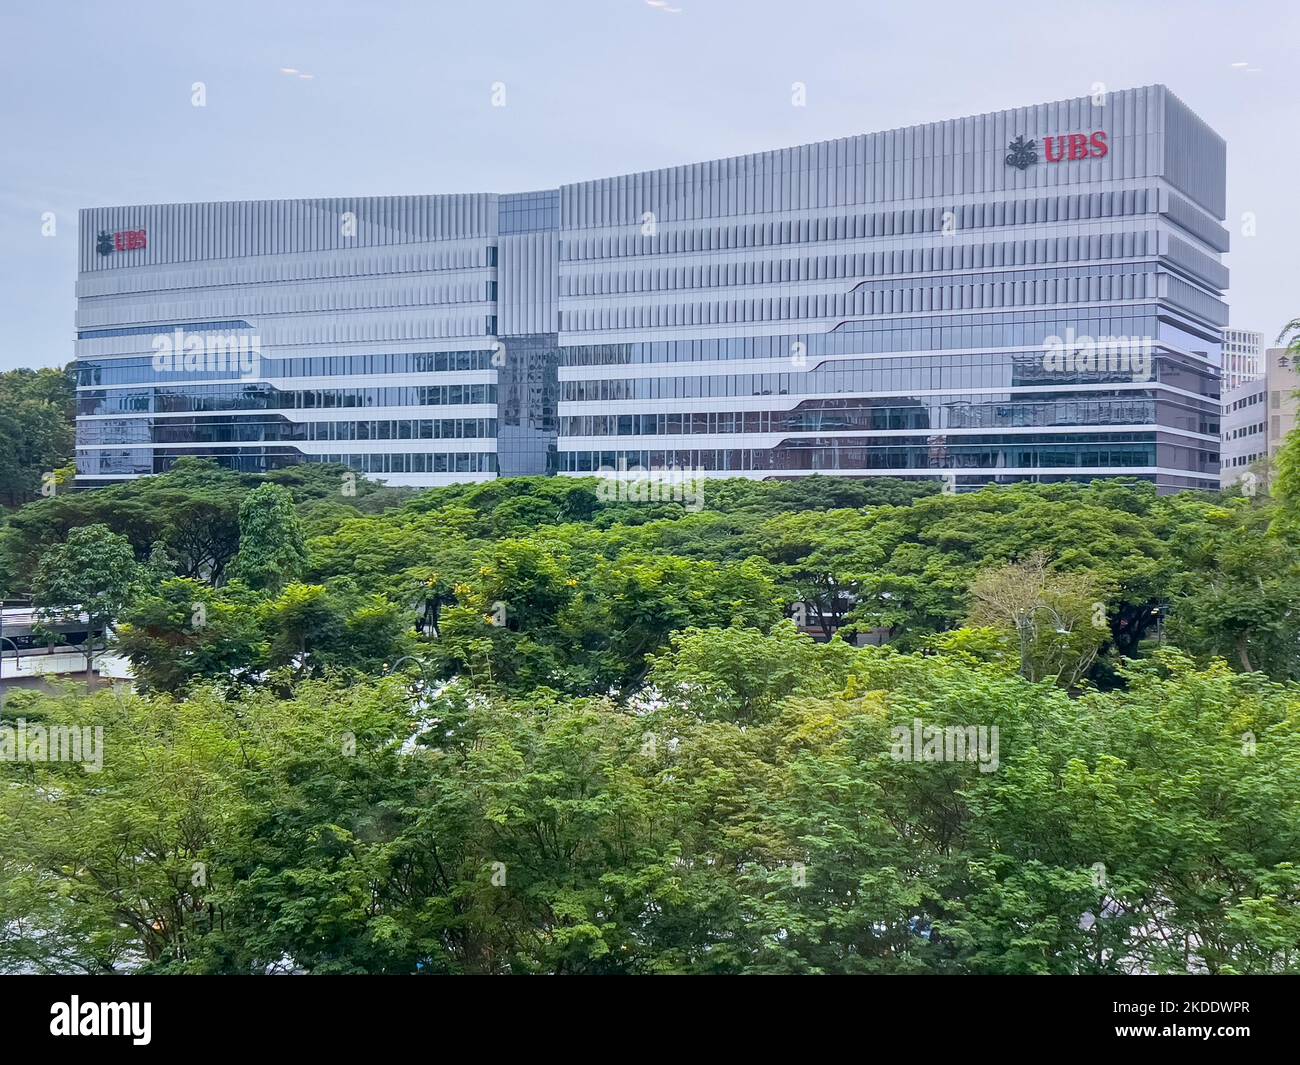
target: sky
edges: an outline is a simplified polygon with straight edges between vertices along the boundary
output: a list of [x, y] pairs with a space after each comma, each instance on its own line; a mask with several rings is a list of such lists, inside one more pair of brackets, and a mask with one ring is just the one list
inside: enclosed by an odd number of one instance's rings
[[[841, 0], [205, 0], [133, 0], [128, 4], [49, 0], [0, 8], [0, 38], [7, 44], [0, 85], [7, 149], [0, 157], [0, 368], [62, 365], [73, 357], [77, 210], [89, 206], [186, 201], [526, 190], [1091, 94], [1098, 83], [1111, 90], [1163, 82], [1227, 140], [1232, 325], [1275, 336], [1286, 321], [1300, 315], [1295, 251], [1300, 247], [1300, 87], [1289, 52], [1300, 35], [1300, 5], [1293, 0], [1163, 0], [882, 3]], [[806, 85], [806, 107], [792, 107], [792, 83]], [[494, 83], [505, 86], [505, 107], [491, 106]], [[202, 82], [206, 106], [193, 106], [195, 82]]]

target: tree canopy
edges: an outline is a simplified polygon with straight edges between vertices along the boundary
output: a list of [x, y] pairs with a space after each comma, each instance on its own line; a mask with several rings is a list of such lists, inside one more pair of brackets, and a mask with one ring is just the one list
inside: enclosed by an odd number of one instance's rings
[[591, 478], [509, 479], [416, 492], [379, 487], [336, 466], [250, 476], [189, 459], [164, 476], [30, 501], [0, 528], [0, 573], [11, 593], [108, 606], [135, 690], [12, 693], [0, 719], [57, 728], [104, 728], [103, 764], [0, 760], [0, 966], [61, 972], [688, 973], [1272, 973], [1300, 971], [1300, 780], [1299, 535], [1285, 454], [1273, 494], [1193, 493], [1162, 497], [1146, 483], [1019, 484], [948, 496], [927, 484], [814, 477], [789, 482], [708, 481], [701, 511], [670, 502], [606, 501]]

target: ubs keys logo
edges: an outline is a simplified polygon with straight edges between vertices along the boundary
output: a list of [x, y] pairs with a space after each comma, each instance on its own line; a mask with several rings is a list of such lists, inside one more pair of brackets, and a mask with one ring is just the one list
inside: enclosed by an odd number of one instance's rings
[[145, 249], [147, 245], [147, 232], [144, 228], [135, 230], [127, 230], [111, 233], [104, 231], [99, 231], [96, 242], [96, 251], [102, 256], [107, 256], [117, 252], [125, 252]]
[[1013, 166], [1023, 171], [1038, 160], [1035, 140], [1026, 140], [1024, 136], [1020, 135], [1008, 145], [1008, 153], [1005, 160], [1007, 165]]
[[[1098, 130], [1088, 134], [1074, 133], [1067, 135], [1048, 136], [1043, 138], [1043, 157], [1046, 162], [1053, 163], [1105, 157], [1109, 149], [1107, 132]], [[1038, 162], [1037, 142], [1021, 135], [1008, 144], [1008, 153], [1005, 158], [1006, 164], [1023, 170]]]

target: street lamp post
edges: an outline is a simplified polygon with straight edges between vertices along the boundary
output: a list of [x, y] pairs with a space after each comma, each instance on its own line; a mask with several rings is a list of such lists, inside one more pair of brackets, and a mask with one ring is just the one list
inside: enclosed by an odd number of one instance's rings
[[386, 676], [391, 676], [395, 675], [399, 666], [408, 661], [415, 663], [419, 669], [426, 686], [426, 690], [432, 690], [433, 686], [427, 671], [427, 666], [418, 659], [410, 655], [405, 655], [396, 660], [391, 666], [387, 666], [383, 675]]
[[[21, 650], [13, 639], [2, 635], [2, 621], [0, 621], [0, 711], [3, 711], [5, 690], [3, 672], [3, 644], [6, 640], [14, 647], [15, 675], [16, 680], [19, 666]], [[2, 609], [0, 609], [0, 617], [2, 617]]]
[[[3, 658], [3, 644], [6, 640], [13, 648], [14, 652], [15, 670], [17, 670], [20, 663], [21, 649], [13, 638], [4, 636], [0, 630], [0, 662]], [[2, 679], [2, 670], [0, 670], [0, 679]]]

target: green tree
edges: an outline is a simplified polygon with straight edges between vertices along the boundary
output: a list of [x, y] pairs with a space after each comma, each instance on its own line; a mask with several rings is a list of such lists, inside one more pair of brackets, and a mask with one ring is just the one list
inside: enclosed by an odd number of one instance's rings
[[[285, 696], [269, 687], [230, 694], [197, 687], [186, 697], [20, 693], [18, 710], [31, 721], [107, 726], [102, 773], [64, 762], [0, 763], [0, 964], [60, 971], [478, 973], [1295, 973], [1300, 967], [1300, 883], [1294, 859], [1300, 840], [1300, 687], [1193, 661], [1168, 647], [1126, 670], [1127, 688], [1074, 697], [965, 651], [918, 654], [813, 642], [785, 623], [770, 635], [730, 629], [684, 633], [655, 662], [655, 698], [633, 708], [537, 688], [516, 700], [459, 684], [413, 694], [409, 676], [358, 684], [306, 679]], [[986, 731], [965, 757], [898, 752], [898, 737], [919, 727]]]
[[979, 572], [972, 583], [970, 625], [999, 628], [1013, 636], [1019, 651], [1021, 675], [1032, 682], [1048, 679], [1068, 689], [1074, 687], [1087, 671], [1110, 632], [1105, 613], [1105, 594], [1099, 583], [1088, 574], [1052, 572], [1047, 555], [1036, 551], [1023, 560]]
[[296, 676], [317, 676], [332, 670], [341, 672], [375, 674], [413, 650], [413, 619], [408, 612], [379, 595], [366, 595], [339, 581], [333, 586], [290, 584], [260, 607], [259, 616], [268, 646], [268, 663], [271, 668], [288, 668]]
[[38, 559], [48, 547], [65, 539], [71, 528], [101, 523], [130, 541], [138, 559], [145, 560], [156, 544], [161, 542], [175, 562], [179, 575], [220, 583], [239, 543], [238, 505], [248, 489], [245, 478], [207, 461], [183, 458], [170, 472], [90, 491], [61, 493], [32, 502], [17, 511], [0, 532], [0, 581], [12, 591], [26, 590]]
[[88, 682], [92, 674], [94, 657], [109, 645], [109, 626], [124, 610], [137, 590], [141, 571], [129, 542], [102, 525], [92, 525], [72, 530], [64, 543], [55, 546], [45, 553], [35, 573], [32, 585], [39, 616], [46, 624], [73, 625], [79, 627], [84, 618], [87, 631], [82, 645]]
[[229, 683], [265, 667], [270, 650], [259, 616], [264, 599], [237, 581], [218, 590], [192, 578], [172, 578], [139, 597], [121, 616], [116, 635], [116, 648], [130, 660], [137, 686], [147, 691], [179, 693], [198, 680], [219, 680]]
[[1168, 634], [1178, 645], [1198, 655], [1222, 657], [1244, 671], [1261, 670], [1276, 678], [1300, 679], [1300, 532], [1277, 520], [1278, 507], [1259, 507], [1244, 499], [1238, 504], [1225, 525], [1205, 552], [1206, 565], [1177, 578]]
[[39, 370], [17, 369], [0, 374], [0, 503], [12, 507], [61, 489], [67, 484], [68, 477], [59, 473], [74, 462], [75, 431], [74, 426], [75, 390], [70, 370], [43, 369]]
[[837, 639], [821, 644], [800, 633], [788, 619], [774, 627], [769, 635], [745, 627], [714, 630], [690, 628], [672, 635], [669, 648], [654, 657], [648, 680], [652, 690], [702, 720], [723, 720], [749, 724], [769, 722], [786, 698], [796, 692], [825, 695], [842, 691], [857, 655], [847, 644]]
[[307, 558], [302, 528], [293, 507], [292, 498], [286, 489], [274, 484], [267, 483], [260, 486], [242, 500], [239, 509], [239, 551], [233, 566], [235, 576], [254, 588], [275, 592], [298, 577], [305, 570]]

